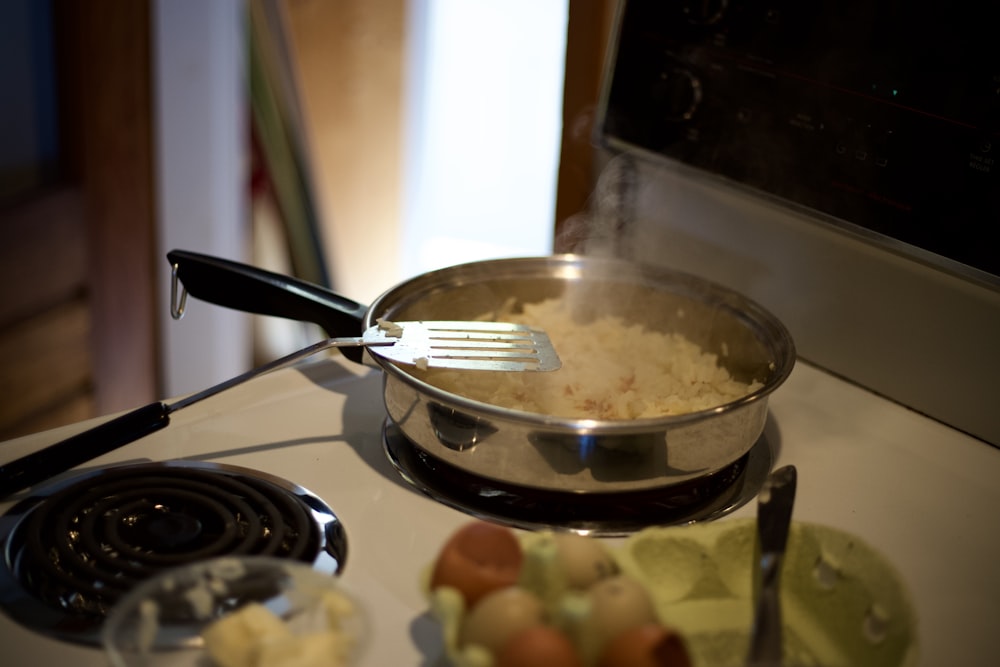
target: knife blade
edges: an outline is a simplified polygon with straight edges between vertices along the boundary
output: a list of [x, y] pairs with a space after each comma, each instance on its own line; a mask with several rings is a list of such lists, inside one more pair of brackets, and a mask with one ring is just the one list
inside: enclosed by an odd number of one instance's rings
[[782, 657], [782, 625], [780, 603], [780, 577], [790, 525], [796, 489], [797, 473], [795, 466], [786, 466], [772, 472], [765, 482], [758, 497], [757, 529], [754, 568], [754, 615], [747, 661], [749, 665], [762, 664], [779, 665]]

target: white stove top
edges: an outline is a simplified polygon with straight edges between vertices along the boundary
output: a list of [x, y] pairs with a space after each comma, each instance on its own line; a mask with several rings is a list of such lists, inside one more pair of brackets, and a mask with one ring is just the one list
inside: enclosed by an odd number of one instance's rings
[[[909, 584], [918, 611], [922, 665], [992, 665], [1000, 651], [1000, 634], [994, 629], [1000, 613], [1000, 537], [994, 514], [1000, 503], [1000, 450], [800, 362], [787, 382], [772, 396], [768, 440], [774, 449], [775, 465], [795, 464], [800, 478], [794, 518], [831, 525], [856, 533], [884, 552]], [[381, 374], [337, 359], [275, 373], [174, 414], [170, 427], [88, 465], [185, 458], [226, 463], [262, 470], [305, 487], [329, 503], [346, 527], [349, 548], [343, 579], [372, 610], [374, 639], [365, 665], [440, 665], [442, 648], [418, 587], [419, 573], [449, 534], [470, 517], [419, 494], [402, 481], [382, 453]], [[105, 664], [102, 652], [43, 637], [0, 615], [0, 637], [5, 665], [70, 664], [84, 666]], [[0, 459], [8, 461], [78, 431], [84, 425], [76, 425], [0, 444]], [[730, 516], [753, 516], [752, 502]], [[16, 499], [0, 502], [0, 511], [6, 511]]]

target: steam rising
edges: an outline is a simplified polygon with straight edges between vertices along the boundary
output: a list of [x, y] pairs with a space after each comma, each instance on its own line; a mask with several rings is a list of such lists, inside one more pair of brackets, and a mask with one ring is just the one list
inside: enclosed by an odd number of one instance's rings
[[630, 257], [633, 244], [630, 239], [634, 231], [633, 219], [636, 213], [635, 201], [637, 178], [635, 160], [631, 155], [623, 154], [611, 158], [599, 176], [594, 190], [588, 200], [587, 208], [569, 217], [560, 226], [555, 237], [555, 247], [561, 251], [590, 255]]

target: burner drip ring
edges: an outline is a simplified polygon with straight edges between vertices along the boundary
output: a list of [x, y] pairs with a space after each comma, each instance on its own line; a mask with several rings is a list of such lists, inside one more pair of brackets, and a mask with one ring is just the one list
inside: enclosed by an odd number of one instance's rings
[[[234, 472], [222, 466], [177, 463], [114, 467], [57, 487], [40, 501], [21, 503], [28, 508], [7, 535], [1, 535], [9, 572], [0, 572], [13, 581], [24, 595], [21, 605], [41, 603], [44, 608], [69, 614], [78, 619], [99, 619], [135, 584], [167, 568], [222, 555], [250, 554], [314, 562], [323, 561], [325, 548], [339, 569], [344, 544], [335, 518], [323, 504], [296, 487], [290, 488], [262, 476]], [[317, 523], [324, 513], [333, 518], [321, 526]]]

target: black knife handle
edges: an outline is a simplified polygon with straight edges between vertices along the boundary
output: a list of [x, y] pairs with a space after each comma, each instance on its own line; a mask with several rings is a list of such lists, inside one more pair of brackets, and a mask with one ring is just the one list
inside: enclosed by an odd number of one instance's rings
[[[322, 327], [329, 337], [354, 337], [362, 335], [367, 307], [316, 284], [233, 261], [193, 252], [175, 249], [167, 253], [167, 258], [187, 292], [196, 298], [218, 305], [246, 312], [315, 323]], [[342, 352], [353, 361], [362, 362], [362, 348], [341, 348]]]
[[169, 422], [170, 408], [160, 401], [134, 410], [59, 442], [0, 466], [0, 499], [8, 496], [134, 441], [166, 426]]

